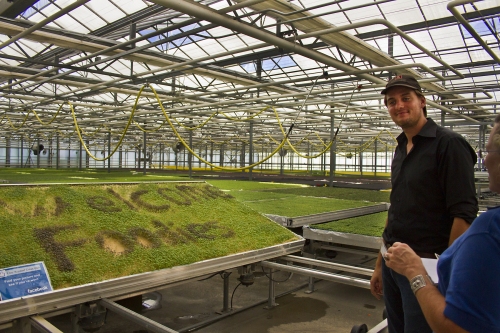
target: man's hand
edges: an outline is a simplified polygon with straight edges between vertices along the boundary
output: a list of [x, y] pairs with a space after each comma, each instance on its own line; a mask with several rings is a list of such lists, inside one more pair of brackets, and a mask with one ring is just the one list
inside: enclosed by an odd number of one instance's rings
[[370, 281], [370, 289], [373, 296], [379, 300], [380, 300], [383, 293], [382, 272], [382, 261], [381, 263], [382, 257], [380, 253], [379, 253], [373, 274]]
[[388, 250], [385, 257], [387, 267], [391, 268], [396, 272], [405, 276], [410, 279], [419, 274], [424, 274], [425, 276], [426, 272], [421, 259], [408, 245], [400, 242], [395, 242]]

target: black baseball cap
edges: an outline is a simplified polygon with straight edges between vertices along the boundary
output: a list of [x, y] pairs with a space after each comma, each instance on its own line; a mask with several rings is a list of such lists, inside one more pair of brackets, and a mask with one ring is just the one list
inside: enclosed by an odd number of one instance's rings
[[417, 90], [418, 91], [422, 93], [422, 90], [418, 82], [413, 76], [409, 75], [398, 75], [389, 80], [385, 88], [381, 92], [381, 94], [386, 94], [388, 90], [389, 89], [395, 86], [402, 86]]

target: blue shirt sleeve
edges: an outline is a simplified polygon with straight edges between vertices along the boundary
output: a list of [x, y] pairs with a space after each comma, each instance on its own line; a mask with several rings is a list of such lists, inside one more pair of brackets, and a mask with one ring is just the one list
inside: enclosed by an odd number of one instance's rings
[[446, 291], [446, 304], [444, 315], [458, 325], [469, 332], [500, 332], [500, 244], [497, 239], [486, 233], [476, 233], [463, 239], [459, 248], [454, 255], [448, 287]]

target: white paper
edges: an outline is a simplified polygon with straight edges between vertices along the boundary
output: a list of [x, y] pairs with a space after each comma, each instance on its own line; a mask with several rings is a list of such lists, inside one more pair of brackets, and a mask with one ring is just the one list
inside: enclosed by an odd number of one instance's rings
[[387, 254], [387, 249], [384, 243], [383, 245], [382, 243], [380, 251], [383, 259], [386, 260], [385, 257], [386, 252]]
[[429, 277], [430, 277], [434, 284], [437, 285], [439, 280], [437, 272], [437, 265], [438, 259], [422, 258], [421, 259]]

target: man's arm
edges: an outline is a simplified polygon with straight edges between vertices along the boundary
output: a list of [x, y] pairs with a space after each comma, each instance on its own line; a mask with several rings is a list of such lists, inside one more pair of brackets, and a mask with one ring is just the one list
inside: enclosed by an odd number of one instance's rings
[[374, 271], [370, 280], [370, 289], [373, 296], [379, 300], [380, 300], [383, 294], [382, 270], [382, 261], [383, 259], [381, 253], [379, 252], [375, 266]]
[[422, 275], [425, 279], [426, 285], [417, 291], [415, 295], [421, 307], [423, 313], [429, 325], [434, 332], [445, 333], [466, 333], [466, 331], [444, 315], [446, 304], [445, 298], [429, 279], [426, 271], [421, 259], [415, 254], [407, 244], [399, 243], [395, 243], [388, 251], [389, 258], [386, 262], [386, 265], [398, 273], [403, 275], [410, 279], [418, 275]]
[[[383, 260], [381, 252], [379, 251], [376, 262], [375, 266], [374, 271], [370, 280], [370, 289], [373, 296], [379, 300], [380, 300], [383, 293], [382, 272], [382, 260]], [[387, 217], [385, 226], [387, 227], [388, 222], [388, 218]]]
[[458, 217], [455, 217], [453, 221], [453, 222], [450, 234], [449, 242], [448, 246], [449, 246], [461, 235], [469, 228], [470, 224], [463, 219]]

